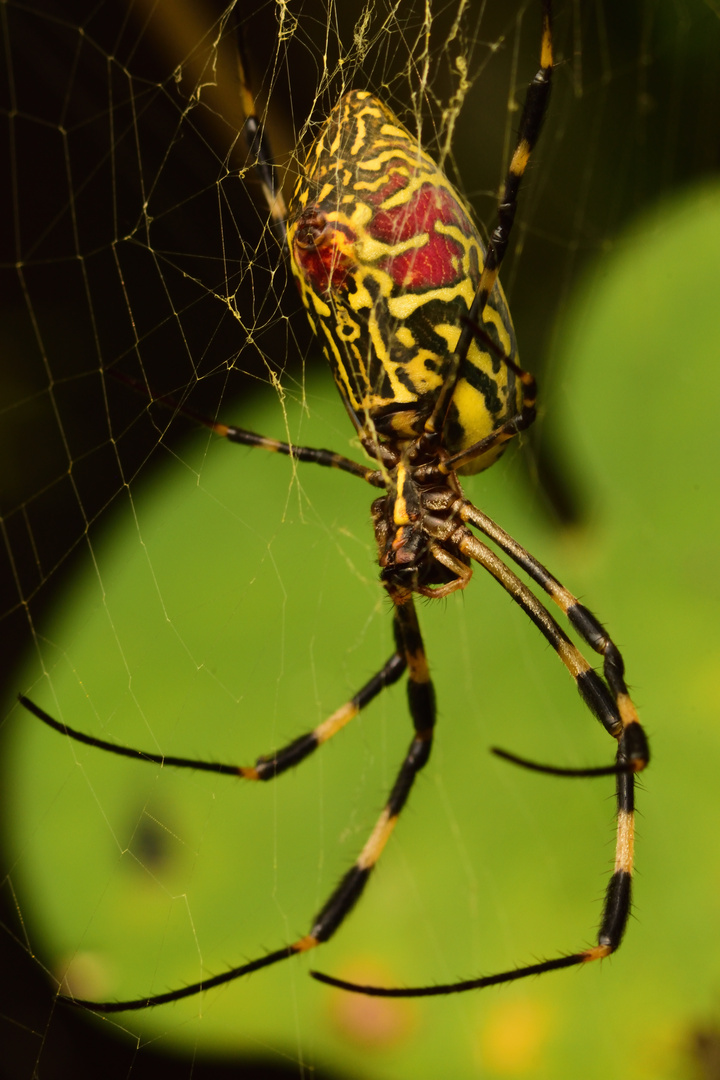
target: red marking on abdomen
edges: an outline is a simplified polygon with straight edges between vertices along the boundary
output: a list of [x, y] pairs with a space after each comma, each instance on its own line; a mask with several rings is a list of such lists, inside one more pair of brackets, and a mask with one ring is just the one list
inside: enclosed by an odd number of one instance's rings
[[314, 207], [301, 214], [293, 243], [293, 255], [297, 264], [315, 292], [322, 295], [342, 289], [348, 275], [356, 264], [354, 258], [348, 253], [354, 251], [355, 234], [349, 227], [330, 222]]
[[378, 266], [390, 274], [397, 285], [406, 289], [424, 290], [454, 285], [464, 277], [462, 265], [464, 249], [460, 242], [435, 230], [438, 224], [455, 226], [466, 236], [472, 236], [473, 228], [460, 203], [446, 190], [427, 183], [422, 186], [407, 203], [389, 210], [378, 211], [368, 227], [368, 232], [374, 239], [391, 245], [405, 242], [427, 233], [428, 239], [424, 245], [396, 256], [388, 256], [378, 260]]

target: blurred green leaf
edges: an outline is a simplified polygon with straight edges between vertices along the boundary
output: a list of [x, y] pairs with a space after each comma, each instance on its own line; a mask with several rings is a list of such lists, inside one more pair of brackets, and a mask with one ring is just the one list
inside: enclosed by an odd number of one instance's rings
[[[493, 582], [478, 571], [467, 593], [419, 608], [440, 705], [436, 747], [363, 900], [331, 944], [203, 997], [110, 1021], [145, 1037], [160, 1035], [202, 1050], [251, 1050], [374, 1077], [674, 1077], [692, 1074], [687, 1056], [693, 1030], [717, 1015], [720, 860], [718, 850], [719, 672], [718, 467], [720, 192], [692, 190], [639, 223], [583, 284], [555, 357], [567, 452], [590, 491], [593, 521], [582, 534], [552, 534], [527, 502], [516, 455], [467, 484], [468, 494], [563, 579], [605, 622], [625, 655], [630, 683], [652, 740], [654, 759], [641, 790], [635, 915], [620, 953], [607, 963], [485, 992], [422, 1002], [375, 1003], [322, 988], [307, 977], [308, 968], [414, 985], [490, 973], [592, 942], [613, 857], [613, 780], [563, 781], [523, 773], [488, 757], [492, 743], [560, 765], [610, 762], [614, 746], [583, 706], [552, 651]], [[142, 749], [246, 764], [315, 725], [355, 692], [392, 651], [389, 610], [377, 580], [367, 488], [345, 476], [229, 445], [200, 433], [128, 496], [103, 534], [90, 535], [85, 571], [62, 599], [18, 685], [43, 707], [75, 728]], [[156, 993], [214, 974], [301, 936], [371, 830], [411, 735], [402, 685], [390, 690], [303, 767], [265, 786], [131, 762], [63, 740], [18, 708], [11, 754], [12, 873], [33, 950], [59, 979], [69, 964], [76, 994], [106, 998]], [[327, 375], [308, 380], [302, 394], [229, 410], [227, 419], [281, 438], [348, 451], [348, 422]]]

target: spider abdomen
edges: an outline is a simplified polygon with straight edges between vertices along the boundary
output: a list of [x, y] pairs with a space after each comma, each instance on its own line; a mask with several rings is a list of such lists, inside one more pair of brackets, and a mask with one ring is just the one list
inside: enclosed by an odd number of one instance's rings
[[[448, 372], [449, 364], [477, 290], [485, 255], [485, 249], [463, 201], [447, 178], [385, 104], [367, 92], [351, 91], [339, 100], [309, 152], [289, 209], [288, 240], [293, 268], [312, 327], [319, 338], [341, 394], [358, 430], [382, 442], [419, 437]], [[460, 371], [443, 430], [443, 447], [453, 455], [486, 438], [519, 410], [521, 395], [515, 374], [504, 358], [516, 359], [516, 346], [512, 322], [501, 286], [496, 282], [482, 316], [484, 336], [472, 341]], [[479, 471], [500, 456], [500, 445], [465, 467], [464, 471]]]

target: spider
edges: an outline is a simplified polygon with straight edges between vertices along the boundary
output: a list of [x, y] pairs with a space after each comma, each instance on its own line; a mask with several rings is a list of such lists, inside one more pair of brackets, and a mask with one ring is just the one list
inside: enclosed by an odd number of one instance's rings
[[[224, 439], [347, 472], [382, 492], [371, 506], [382, 584], [392, 605], [395, 647], [385, 664], [355, 695], [315, 729], [246, 767], [141, 752], [93, 737], [59, 723], [27, 698], [19, 699], [37, 718], [71, 738], [113, 753], [175, 767], [197, 769], [259, 781], [274, 780], [336, 734], [387, 687], [406, 675], [413, 736], [381, 815], [356, 860], [315, 917], [306, 936], [257, 959], [180, 989], [124, 1001], [61, 1000], [104, 1013], [156, 1006], [191, 996], [310, 950], [331, 938], [357, 903], [397, 823], [418, 774], [430, 757], [435, 719], [435, 698], [413, 596], [437, 599], [467, 588], [475, 562], [493, 576], [543, 634], [575, 681], [583, 701], [617, 743], [615, 764], [591, 769], [562, 769], [494, 751], [518, 765], [559, 776], [616, 775], [617, 833], [615, 865], [606, 892], [597, 945], [498, 974], [447, 984], [405, 988], [359, 985], [316, 972], [312, 976], [335, 987], [371, 995], [403, 997], [441, 995], [490, 986], [604, 958], [619, 947], [630, 912], [634, 832], [634, 775], [649, 762], [648, 745], [627, 690], [620, 652], [595, 617], [531, 555], [464, 496], [458, 476], [485, 470], [535, 418], [535, 380], [518, 365], [513, 327], [498, 275], [511, 232], [520, 185], [548, 107], [553, 65], [551, 0], [543, 0], [540, 68], [527, 90], [517, 141], [498, 208], [498, 223], [485, 248], [460, 198], [443, 173], [381, 100], [365, 90], [348, 91], [334, 107], [308, 154], [287, 212], [274, 186], [269, 152], [246, 85], [246, 131], [276, 227], [285, 232], [291, 263], [313, 331], [320, 340], [345, 407], [372, 465], [361, 464], [328, 450], [293, 445], [198, 417]], [[490, 541], [552, 599], [585, 643], [604, 658], [603, 677], [596, 673], [540, 600], [472, 529]]]

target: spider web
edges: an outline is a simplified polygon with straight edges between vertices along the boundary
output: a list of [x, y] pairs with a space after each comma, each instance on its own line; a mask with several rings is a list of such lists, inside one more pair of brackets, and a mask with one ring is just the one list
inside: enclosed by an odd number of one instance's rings
[[[2, 628], [7, 690], [4, 725], [3, 948], [8, 956], [2, 1013], [11, 1046], [8, 1076], [51, 1075], [54, 1066], [82, 1075], [139, 1075], [164, 1068], [161, 1052], [186, 1056], [200, 1076], [205, 1055], [241, 1055], [295, 1076], [320, 1068], [364, 1076], [361, 1053], [375, 1053], [374, 1076], [420, 1075], [438, 1046], [457, 1048], [454, 1075], [501, 1074], [504, 1014], [468, 998], [433, 1008], [372, 1010], [322, 994], [293, 961], [204, 998], [99, 1025], [56, 1004], [53, 991], [64, 976], [78, 995], [101, 998], [162, 992], [274, 949], [301, 934], [366, 839], [410, 736], [402, 686], [389, 691], [330, 746], [289, 777], [258, 788], [113, 758], [61, 739], [14, 706], [19, 690], [80, 731], [151, 751], [245, 764], [313, 727], [355, 692], [392, 651], [389, 612], [377, 584], [366, 489], [348, 478], [225, 444], [189, 419], [192, 411], [295, 442], [362, 456], [300, 310], [243, 137], [232, 28], [239, 19], [250, 59], [249, 76], [286, 195], [314, 132], [344, 89], [365, 87], [382, 96], [457, 182], [484, 228], [490, 228], [525, 89], [537, 66], [540, 6], [535, 3], [286, 3], [223, 5], [166, 3], [4, 4], [2, 319]], [[493, 585], [476, 579], [467, 594], [420, 610], [438, 691], [442, 736], [362, 905], [310, 966], [385, 982], [427, 982], [500, 969], [586, 941], [606, 866], [611, 806], [592, 784], [568, 790], [487, 764], [484, 750], [494, 742], [568, 765], [606, 760], [608, 747], [571, 698], [566, 676]], [[710, 8], [689, 2], [661, 11], [637, 1], [557, 4], [557, 65], [551, 114], [523, 193], [504, 278], [524, 362], [539, 374], [546, 404], [537, 439], [468, 487], [469, 494], [552, 568], [583, 573], [585, 555], [567, 537], [593, 513], [592, 482], [554, 436], [557, 416], [574, 405], [559, 365], [565, 310], [583, 270], [609, 249], [626, 223], [669, 189], [717, 168], [717, 22]], [[517, 1075], [558, 1026], [555, 999], [533, 990], [509, 1016], [537, 1038]]]

